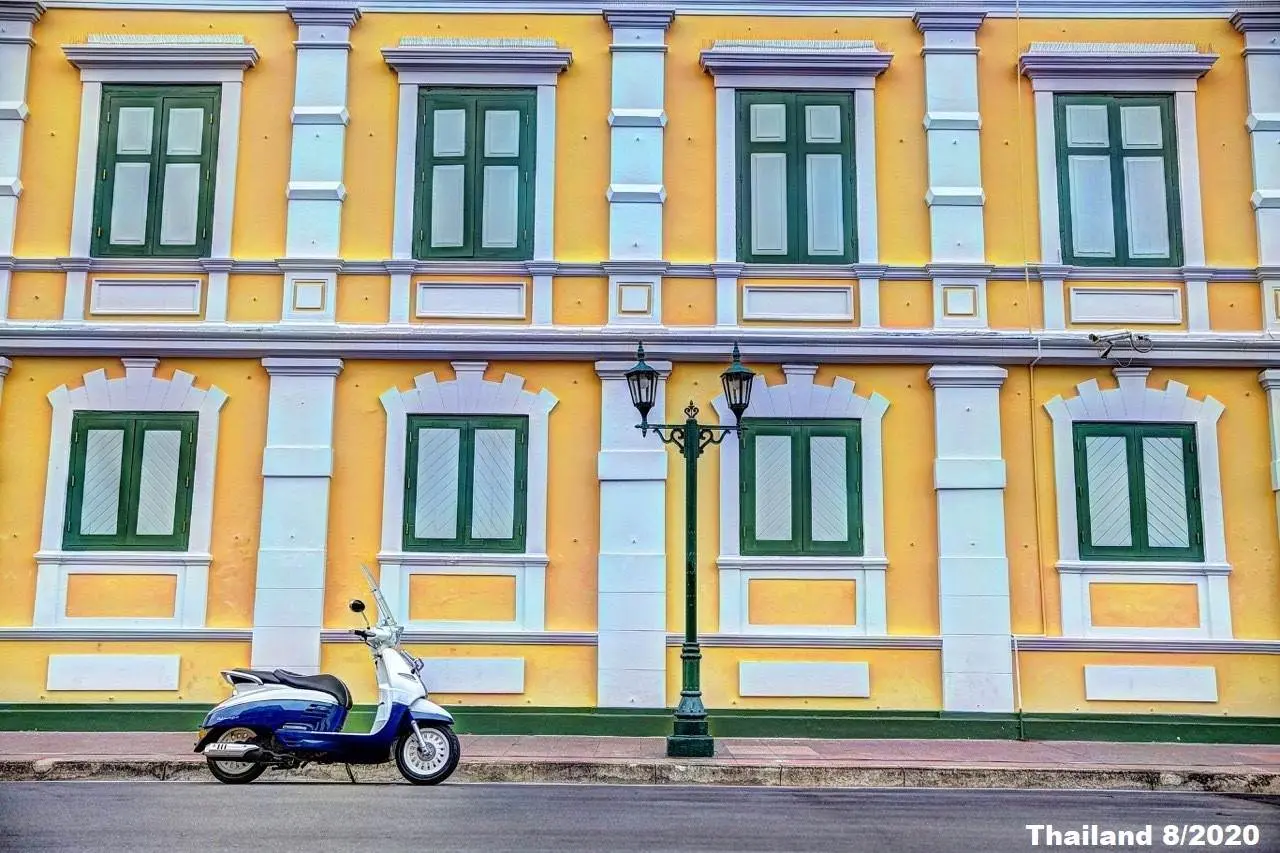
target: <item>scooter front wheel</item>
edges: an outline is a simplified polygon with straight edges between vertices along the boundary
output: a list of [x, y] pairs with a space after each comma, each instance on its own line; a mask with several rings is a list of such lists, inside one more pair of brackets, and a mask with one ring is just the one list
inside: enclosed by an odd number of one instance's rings
[[456, 735], [448, 725], [420, 725], [420, 730], [425, 746], [420, 742], [416, 733], [410, 729], [400, 736], [395, 745], [394, 753], [397, 766], [402, 775], [412, 784], [433, 785], [441, 783], [453, 773], [460, 758], [460, 744]]
[[[255, 780], [264, 773], [267, 768], [265, 764], [259, 763], [208, 759], [208, 767], [213, 776], [224, 784], [245, 784]], [[221, 743], [252, 743], [258, 738], [257, 733], [247, 727], [230, 728], [221, 734], [215, 742]]]

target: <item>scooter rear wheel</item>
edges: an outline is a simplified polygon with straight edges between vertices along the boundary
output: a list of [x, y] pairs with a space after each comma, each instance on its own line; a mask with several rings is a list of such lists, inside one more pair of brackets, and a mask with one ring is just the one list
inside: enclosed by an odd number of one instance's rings
[[423, 750], [416, 734], [411, 730], [406, 731], [396, 742], [394, 753], [397, 766], [402, 775], [411, 783], [422, 785], [436, 785], [446, 780], [455, 770], [460, 758], [460, 744], [456, 735], [448, 725], [420, 725], [420, 730], [428, 748]]
[[[207, 761], [210, 772], [223, 784], [245, 784], [253, 781], [263, 774], [267, 768], [265, 764], [249, 762], [218, 760], [209, 757]], [[215, 741], [221, 743], [250, 743], [256, 740], [259, 735], [251, 729], [242, 727], [227, 729]]]

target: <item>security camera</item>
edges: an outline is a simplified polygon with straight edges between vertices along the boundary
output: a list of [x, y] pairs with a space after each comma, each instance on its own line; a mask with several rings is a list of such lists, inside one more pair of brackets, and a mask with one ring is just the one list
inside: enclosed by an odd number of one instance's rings
[[1087, 338], [1093, 343], [1100, 346], [1100, 357], [1105, 359], [1109, 357], [1114, 347], [1118, 345], [1124, 345], [1139, 353], [1149, 352], [1153, 347], [1153, 342], [1145, 335], [1138, 334], [1126, 329], [1122, 329], [1101, 334], [1090, 333]]

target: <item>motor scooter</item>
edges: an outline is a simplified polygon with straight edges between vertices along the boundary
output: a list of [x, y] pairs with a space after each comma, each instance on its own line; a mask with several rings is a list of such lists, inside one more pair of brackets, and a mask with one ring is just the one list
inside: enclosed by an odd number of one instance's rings
[[235, 692], [209, 712], [201, 726], [194, 752], [205, 755], [211, 773], [224, 784], [251, 783], [269, 768], [294, 769], [313, 763], [377, 764], [387, 762], [392, 755], [401, 774], [412, 784], [437, 785], [453, 773], [461, 755], [450, 712], [431, 702], [421, 674], [424, 663], [398, 646], [404, 628], [396, 622], [368, 568], [361, 566], [381, 616], [375, 625], [369, 625], [364, 603], [356, 598], [349, 607], [363, 618], [367, 628], [351, 631], [371, 649], [380, 700], [370, 733], [341, 732], [353, 702], [347, 686], [333, 674], [301, 675], [282, 670], [229, 669], [221, 672]]

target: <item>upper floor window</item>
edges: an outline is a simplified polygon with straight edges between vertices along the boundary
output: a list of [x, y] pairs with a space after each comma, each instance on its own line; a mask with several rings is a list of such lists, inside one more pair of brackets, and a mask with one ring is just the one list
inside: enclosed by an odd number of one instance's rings
[[1064, 262], [1084, 265], [1149, 266], [1181, 265], [1182, 259], [1179, 193], [1172, 95], [1068, 95], [1058, 94], [1055, 99], [1058, 161], [1059, 198]]
[[209, 256], [218, 140], [221, 86], [108, 85], [103, 88], [93, 220], [92, 254], [97, 257], [202, 257]]
[[861, 496], [861, 423], [854, 419], [754, 419], [748, 419], [741, 468], [742, 555], [862, 555], [863, 542]]
[[1083, 560], [1184, 560], [1197, 562], [1204, 559], [1203, 528], [1195, 430], [1194, 424], [1106, 423], [1075, 423], [1074, 428], [1075, 479], [1080, 555]]
[[763, 263], [852, 263], [855, 259], [853, 92], [844, 91], [816, 92], [737, 91], [738, 244], [740, 261]]
[[522, 552], [525, 546], [529, 419], [525, 416], [444, 416], [409, 415], [405, 475], [404, 550]]
[[109, 549], [186, 551], [190, 527], [198, 414], [165, 412], [128, 413], [85, 411], [74, 413], [63, 544], [64, 550]]
[[532, 258], [536, 103], [535, 90], [423, 88], [419, 97], [418, 161], [415, 212], [414, 255], [419, 258], [527, 259]]

